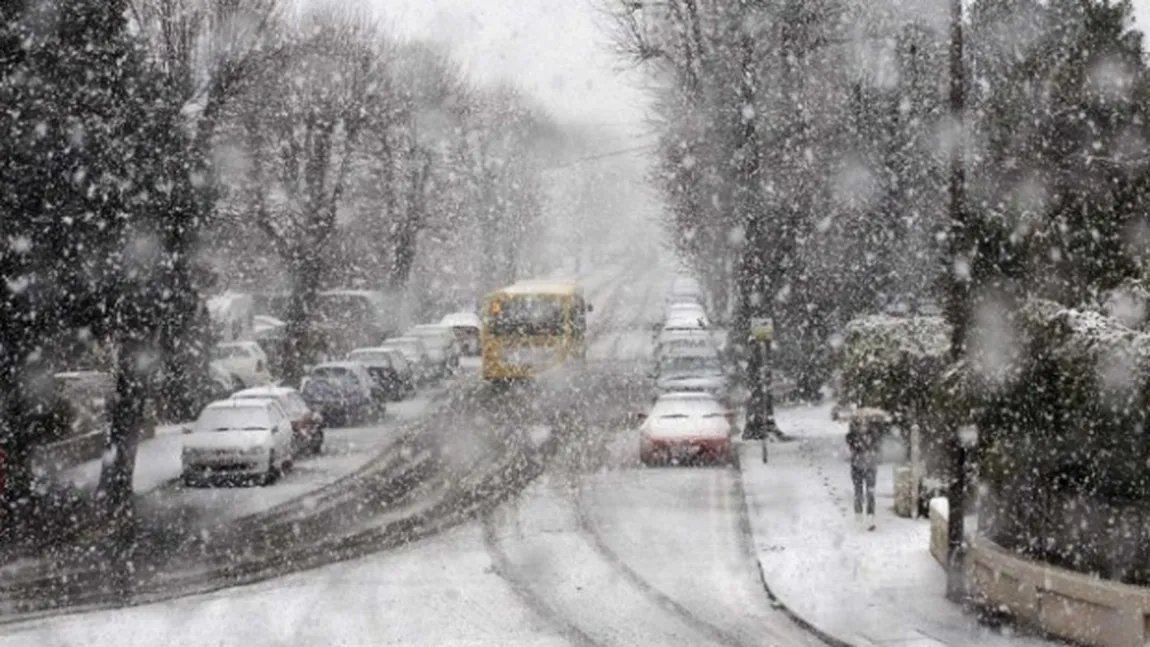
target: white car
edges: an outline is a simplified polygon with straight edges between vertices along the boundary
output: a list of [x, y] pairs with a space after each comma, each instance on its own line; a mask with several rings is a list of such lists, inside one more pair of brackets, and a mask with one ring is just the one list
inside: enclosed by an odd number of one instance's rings
[[212, 351], [213, 363], [223, 370], [237, 377], [245, 387], [259, 386], [273, 382], [269, 369], [268, 359], [266, 354], [257, 342], [251, 341], [219, 343]]
[[386, 340], [378, 347], [386, 349], [395, 349], [401, 352], [410, 364], [417, 382], [422, 385], [431, 381], [434, 376], [434, 366], [426, 344], [418, 337], [394, 337]]
[[686, 318], [697, 318], [706, 321], [707, 317], [706, 311], [701, 304], [676, 302], [671, 304], [666, 308], [665, 315], [665, 319]]
[[669, 330], [661, 332], [655, 341], [654, 355], [657, 360], [663, 357], [679, 355], [696, 355], [702, 353], [713, 353], [718, 356], [720, 349], [719, 345], [710, 331], [702, 330]]
[[730, 398], [728, 377], [719, 356], [707, 350], [693, 353], [681, 353], [660, 358], [655, 374], [657, 390], [661, 393], [680, 392], [700, 392], [707, 393], [723, 402], [727, 402]]
[[454, 333], [451, 328], [436, 324], [425, 324], [415, 326], [408, 330], [404, 335], [417, 338], [423, 341], [428, 350], [430, 356], [441, 376], [446, 374], [457, 366], [459, 362], [459, 349]]
[[454, 333], [462, 354], [469, 356], [478, 356], [481, 350], [480, 346], [482, 323], [478, 315], [473, 312], [459, 312], [446, 315], [440, 322], [440, 325], [450, 328]]
[[674, 331], [705, 330], [709, 329], [709, 322], [705, 316], [698, 316], [695, 314], [677, 313], [664, 321], [661, 330], [664, 331]]
[[294, 437], [290, 417], [276, 401], [260, 399], [240, 400], [229, 399], [214, 402], [206, 406], [192, 427], [186, 429], [182, 453], [182, 480], [189, 484], [217, 477], [258, 477], [266, 484], [271, 483], [291, 466]]
[[294, 388], [283, 386], [263, 386], [241, 390], [231, 395], [229, 399], [236, 400], [270, 400], [278, 403], [288, 416], [294, 433], [293, 456], [301, 453], [316, 454], [322, 453], [324, 433], [322, 416], [310, 409], [300, 393]]
[[377, 386], [366, 366], [362, 363], [357, 361], [335, 361], [318, 364], [311, 369], [303, 381], [316, 378], [337, 380], [353, 385], [375, 407], [375, 414], [380, 417], [385, 413], [387, 397], [383, 390]]
[[640, 428], [639, 453], [641, 462], [646, 465], [657, 464], [725, 463], [732, 464], [738, 460], [731, 438], [735, 432], [734, 415], [720, 401], [705, 393], [681, 393], [673, 392], [664, 394], [657, 399], [649, 413], [640, 416], [642, 423]]
[[684, 276], [680, 276], [675, 279], [670, 288], [666, 299], [668, 303], [676, 301], [685, 301], [690, 300], [698, 303], [702, 303], [704, 297], [702, 288], [699, 282], [692, 277]]

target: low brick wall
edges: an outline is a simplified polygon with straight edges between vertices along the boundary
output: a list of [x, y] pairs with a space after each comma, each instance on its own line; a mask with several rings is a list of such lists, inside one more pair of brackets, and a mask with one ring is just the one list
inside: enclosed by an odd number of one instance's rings
[[1035, 626], [1052, 635], [1081, 644], [1102, 647], [1143, 647], [1150, 636], [1150, 589], [1122, 584], [1024, 559], [981, 537], [975, 537], [967, 554], [971, 588], [986, 604], [1007, 610], [1020, 620]]
[[103, 430], [89, 432], [60, 441], [37, 446], [33, 448], [31, 460], [33, 468], [38, 471], [53, 473], [63, 470], [87, 461], [99, 458], [105, 449], [106, 441], [106, 434]]
[[[1123, 584], [1025, 559], [980, 536], [970, 537], [965, 564], [970, 589], [982, 605], [1008, 612], [1019, 620], [1051, 635], [1080, 644], [1101, 647], [1143, 647], [1150, 644], [1150, 589]], [[945, 566], [947, 547], [947, 503], [944, 497], [932, 499], [930, 506], [930, 553], [938, 563]]]

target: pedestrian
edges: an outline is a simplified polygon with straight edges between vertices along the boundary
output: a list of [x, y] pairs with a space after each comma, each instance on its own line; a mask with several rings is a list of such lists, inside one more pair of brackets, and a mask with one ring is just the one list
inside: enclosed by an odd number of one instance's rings
[[850, 453], [850, 467], [854, 498], [855, 523], [862, 524], [865, 504], [866, 524], [868, 530], [875, 530], [875, 491], [882, 426], [880, 422], [866, 410], [855, 412], [850, 422], [846, 440]]

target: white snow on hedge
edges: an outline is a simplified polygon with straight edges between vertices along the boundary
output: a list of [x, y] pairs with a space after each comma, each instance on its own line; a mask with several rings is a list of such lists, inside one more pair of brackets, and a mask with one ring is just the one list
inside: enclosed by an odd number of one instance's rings
[[1053, 356], [1071, 366], [1093, 366], [1102, 386], [1108, 390], [1144, 387], [1150, 374], [1150, 334], [1134, 330], [1115, 318], [1093, 311], [1068, 308], [1054, 302], [1036, 299], [1026, 302], [1020, 312], [1022, 323], [1030, 335], [1048, 340]]
[[951, 327], [942, 317], [928, 316], [898, 317], [878, 313], [853, 320], [845, 327], [844, 347], [849, 361], [851, 356], [864, 356], [870, 361], [885, 364], [892, 364], [908, 358], [945, 358], [949, 350]]

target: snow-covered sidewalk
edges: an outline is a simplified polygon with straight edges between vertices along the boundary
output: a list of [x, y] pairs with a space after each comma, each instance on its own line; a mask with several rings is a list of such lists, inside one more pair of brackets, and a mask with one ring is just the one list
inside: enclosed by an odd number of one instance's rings
[[[135, 492], [140, 494], [152, 491], [179, 477], [182, 468], [181, 457], [183, 441], [181, 431], [183, 425], [162, 425], [157, 427], [154, 437], [142, 440], [137, 447], [136, 466], [133, 477], [133, 487]], [[101, 471], [101, 459], [93, 459], [62, 471], [56, 479], [65, 482], [82, 491], [94, 491], [98, 485]]]
[[989, 629], [945, 599], [945, 572], [929, 553], [929, 522], [897, 517], [893, 511], [893, 466], [900, 449], [892, 447], [879, 471], [877, 490], [877, 528], [873, 533], [855, 524], [845, 441], [846, 425], [831, 420], [830, 406], [779, 409], [777, 419], [780, 427], [796, 441], [769, 445], [769, 463], [763, 464], [757, 443], [742, 446], [741, 466], [754, 544], [765, 584], [782, 607], [834, 643], [859, 647], [997, 646], [1046, 645], [1055, 643]]

